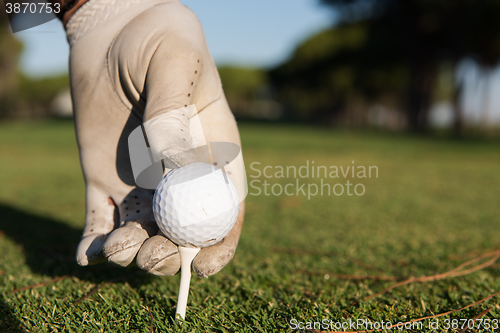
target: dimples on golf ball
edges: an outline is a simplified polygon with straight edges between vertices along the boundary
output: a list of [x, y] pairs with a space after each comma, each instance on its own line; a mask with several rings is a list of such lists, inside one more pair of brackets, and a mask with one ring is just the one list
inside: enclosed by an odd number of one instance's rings
[[197, 162], [179, 169], [172, 170], [162, 179], [155, 192], [153, 200], [153, 211], [159, 228], [170, 240], [179, 245], [184, 246], [207, 247], [215, 244], [224, 238], [230, 231], [235, 224], [239, 209], [239, 203], [236, 189], [230, 178], [221, 170], [209, 164]]

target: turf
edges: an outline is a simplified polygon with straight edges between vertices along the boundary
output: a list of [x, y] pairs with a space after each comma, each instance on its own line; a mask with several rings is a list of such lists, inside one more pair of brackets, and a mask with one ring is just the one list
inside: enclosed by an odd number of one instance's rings
[[[0, 332], [149, 332], [151, 327], [153, 332], [266, 332], [289, 331], [300, 322], [332, 321], [342, 323], [359, 319], [397, 323], [442, 313], [469, 305], [500, 290], [499, 265], [493, 264], [466, 275], [425, 282], [412, 282], [370, 298], [396, 282], [379, 280], [372, 277], [394, 277], [398, 281], [411, 277], [429, 276], [448, 271], [473, 257], [500, 248], [500, 142], [484, 140], [453, 140], [405, 135], [345, 131], [287, 125], [240, 124], [248, 180], [250, 182], [245, 225], [235, 259], [218, 274], [207, 279], [193, 278], [186, 321], [181, 327], [173, 321], [179, 277], [160, 278], [143, 273], [136, 268], [120, 268], [105, 264], [89, 267], [78, 267], [73, 258], [84, 221], [84, 187], [72, 123], [52, 121], [37, 123], [5, 123], [0, 125], [0, 314]], [[277, 166], [303, 166], [308, 162], [317, 166], [368, 166], [378, 166], [378, 177], [358, 178], [351, 175], [322, 179], [331, 185], [348, 182], [365, 185], [365, 195], [317, 195], [309, 198], [299, 191], [299, 195], [254, 195], [268, 182], [268, 193], [290, 183], [289, 192], [295, 191], [296, 178], [276, 178]], [[486, 311], [481, 318], [490, 320], [491, 330], [500, 318], [498, 298], [494, 297], [479, 304], [444, 317], [423, 321], [424, 329], [412, 328], [400, 332], [432, 331], [430, 325], [439, 319], [439, 328], [433, 332], [444, 332], [453, 319], [471, 319]], [[306, 188], [321, 184], [321, 178], [297, 178]], [[273, 177], [258, 176], [265, 166], [271, 166]], [[485, 263], [491, 256], [473, 264]], [[355, 279], [356, 275], [373, 278]]]

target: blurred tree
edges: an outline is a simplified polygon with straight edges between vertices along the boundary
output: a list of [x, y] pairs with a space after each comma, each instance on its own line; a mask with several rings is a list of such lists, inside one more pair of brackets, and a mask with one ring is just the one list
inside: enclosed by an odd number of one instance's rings
[[[303, 113], [308, 106], [321, 118], [322, 113], [332, 114], [345, 107], [346, 101], [357, 95], [369, 100], [388, 93], [399, 95], [402, 106], [406, 111], [409, 127], [414, 130], [422, 130], [426, 124], [426, 115], [431, 103], [439, 70], [445, 63], [453, 66], [464, 57], [473, 56], [484, 66], [495, 66], [500, 58], [500, 27], [498, 20], [500, 13], [500, 0], [320, 0], [325, 4], [334, 8], [341, 21], [332, 29], [314, 37], [299, 46], [290, 61], [270, 72], [272, 80], [284, 94], [293, 94], [298, 102], [298, 95], [302, 93]], [[457, 113], [457, 129], [461, 118]], [[458, 86], [456, 96], [461, 92]]]
[[276, 86], [282, 100], [288, 103], [287, 109], [291, 110], [295, 119], [319, 122], [338, 122], [347, 115], [346, 109], [350, 109], [348, 123], [360, 124], [364, 122], [366, 117], [359, 112], [364, 104], [372, 102], [376, 99], [383, 98], [387, 100], [389, 96], [402, 94], [404, 85], [408, 80], [408, 73], [398, 54], [398, 50], [394, 50], [386, 37], [387, 33], [382, 29], [376, 32], [369, 30], [369, 25], [365, 22], [357, 22], [350, 24], [345, 24], [320, 33], [310, 38], [298, 47], [289, 61], [270, 71], [271, 82]]
[[267, 73], [262, 69], [228, 66], [221, 66], [218, 69], [224, 89], [225, 94], [231, 109], [237, 118], [252, 118], [252, 105], [258, 96], [259, 92], [268, 82]]
[[10, 116], [14, 107], [16, 102], [15, 98], [19, 83], [18, 78], [19, 69], [18, 68], [18, 63], [22, 48], [22, 44], [14, 38], [9, 28], [8, 18], [5, 10], [4, 3], [0, 1], [0, 118]]
[[[69, 88], [69, 79], [68, 75], [59, 76], [40, 79], [35, 79], [23, 76], [19, 68], [19, 61], [22, 50], [22, 43], [14, 38], [9, 27], [8, 17], [6, 13], [3, 1], [0, 1], [0, 118], [22, 118], [45, 117], [50, 115], [52, 102], [57, 94]], [[9, 2], [23, 2], [17, 0]]]
[[55, 76], [37, 79], [30, 78], [20, 74], [19, 81], [19, 90], [17, 94], [17, 105], [15, 117], [22, 118], [41, 118], [51, 116], [53, 111], [53, 103], [56, 96], [62, 92], [69, 90], [69, 76], [65, 74], [66, 75]]

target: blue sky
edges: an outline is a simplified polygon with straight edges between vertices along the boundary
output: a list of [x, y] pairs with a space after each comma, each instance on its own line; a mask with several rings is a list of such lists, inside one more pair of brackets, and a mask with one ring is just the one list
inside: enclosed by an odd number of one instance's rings
[[[268, 67], [278, 64], [287, 58], [298, 43], [312, 34], [330, 26], [335, 15], [327, 8], [319, 5], [319, 0], [201, 0], [180, 0], [197, 14], [204, 27], [208, 44], [216, 63]], [[24, 42], [25, 48], [21, 61], [21, 65], [23, 72], [32, 77], [40, 77], [63, 73], [67, 71], [68, 48], [65, 35], [61, 23], [56, 20], [14, 35]]]

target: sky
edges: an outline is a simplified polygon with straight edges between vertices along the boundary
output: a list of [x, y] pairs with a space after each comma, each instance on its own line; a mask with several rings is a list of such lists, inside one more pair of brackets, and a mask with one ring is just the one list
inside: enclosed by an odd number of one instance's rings
[[[318, 4], [319, 0], [200, 0], [181, 0], [181, 2], [193, 10], [198, 16], [204, 28], [208, 45], [217, 64], [227, 64], [263, 67], [271, 67], [280, 63], [289, 57], [298, 43], [315, 33], [320, 31], [330, 26], [334, 20], [334, 13], [329, 9]], [[25, 47], [21, 60], [21, 69], [27, 75], [33, 77], [41, 77], [59, 74], [67, 72], [69, 50], [62, 24], [56, 19], [43, 25], [14, 34], [23, 42]]]

